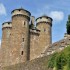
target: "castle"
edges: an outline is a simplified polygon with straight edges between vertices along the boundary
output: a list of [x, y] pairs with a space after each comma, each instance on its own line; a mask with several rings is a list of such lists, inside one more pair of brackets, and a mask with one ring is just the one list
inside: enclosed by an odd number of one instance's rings
[[[44, 15], [40, 17], [38, 17], [35, 21], [35, 17], [31, 15], [32, 14], [28, 11], [22, 8], [18, 8], [20, 9], [16, 9], [11, 12], [12, 16], [12, 21], [10, 22], [6, 22], [2, 24], [2, 41], [1, 45], [0, 54], [2, 56], [0, 60], [0, 67], [10, 66], [13, 65], [25, 62], [29, 60], [32, 60], [36, 58], [47, 56], [53, 54], [54, 52], [58, 52], [62, 51], [66, 46], [67, 48], [67, 45], [70, 45], [70, 35], [69, 35], [65, 33], [65, 35], [63, 39], [52, 44], [52, 20], [53, 22], [52, 18], [45, 15]], [[36, 27], [35, 25], [36, 22]]]
[[37, 18], [36, 21], [36, 26], [34, 26], [35, 21], [35, 17], [30, 15], [32, 14], [28, 11], [22, 8], [18, 8], [20, 9], [16, 9], [11, 12], [12, 16], [12, 21], [10, 22], [6, 22], [2, 24], [2, 42], [1, 46], [2, 56], [2, 65], [3, 67], [12, 65], [28, 61], [28, 60], [32, 60], [36, 58], [41, 57], [42, 55], [45, 51], [52, 43], [52, 35], [51, 37], [52, 33], [51, 35], [52, 23], [52, 18], [49, 17], [45, 15], [42, 16]]

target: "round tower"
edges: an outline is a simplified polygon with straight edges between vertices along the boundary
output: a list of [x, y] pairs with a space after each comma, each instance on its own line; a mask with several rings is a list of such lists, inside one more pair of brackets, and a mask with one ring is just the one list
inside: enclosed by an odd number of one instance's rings
[[[29, 51], [28, 53], [29, 48], [28, 50], [29, 46], [29, 24], [31, 13], [28, 11], [24, 9], [20, 8], [21, 9], [16, 9], [12, 11], [12, 29], [11, 36], [11, 40], [12, 46], [11, 44], [12, 49], [11, 53], [12, 57], [11, 59], [11, 63], [14, 64], [27, 61], [29, 59], [28, 55], [29, 57]], [[13, 61], [13, 62], [12, 63], [12, 61]]]
[[52, 30], [51, 32], [52, 24], [52, 18], [51, 18], [47, 16], [42, 16], [36, 19], [36, 21], [37, 24], [36, 25], [37, 29], [41, 30], [40, 31], [39, 42], [40, 46], [39, 49], [41, 46], [40, 52], [42, 52], [42, 53], [46, 50], [44, 49], [48, 49], [47, 48], [51, 43], [52, 45]]
[[10, 37], [12, 26], [11, 22], [6, 22], [2, 24], [2, 41], [1, 45], [2, 49], [2, 66], [4, 66], [8, 65], [9, 61], [9, 47], [10, 49], [9, 45]]

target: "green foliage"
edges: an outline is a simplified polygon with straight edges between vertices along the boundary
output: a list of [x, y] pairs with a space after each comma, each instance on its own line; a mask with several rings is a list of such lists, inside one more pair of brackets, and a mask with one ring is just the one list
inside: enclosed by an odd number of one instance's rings
[[65, 57], [65, 54], [63, 52], [59, 54], [58, 55], [55, 61], [56, 63], [56, 67], [57, 69], [61, 69], [62, 70], [65, 65], [66, 65], [66, 61], [67, 61]]
[[58, 53], [54, 53], [50, 58], [48, 64], [48, 68], [53, 68], [55, 65], [55, 61], [57, 54]]
[[70, 16], [69, 14], [68, 19], [66, 26], [67, 30], [67, 34], [70, 34]]
[[70, 46], [68, 46], [68, 47], [63, 50], [63, 51], [59, 53], [53, 54], [49, 60], [48, 65], [49, 68], [56, 68], [56, 70], [70, 70]]

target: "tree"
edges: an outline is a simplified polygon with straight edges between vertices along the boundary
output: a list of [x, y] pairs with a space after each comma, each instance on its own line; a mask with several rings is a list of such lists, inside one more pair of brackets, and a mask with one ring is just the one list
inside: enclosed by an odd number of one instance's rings
[[62, 52], [60, 52], [57, 57], [55, 61], [56, 62], [56, 66], [57, 70], [63, 70], [63, 67], [66, 65], [67, 61], [64, 53]]
[[68, 19], [66, 26], [67, 30], [67, 34], [70, 34], [70, 16], [69, 14]]
[[58, 54], [59, 53], [54, 53], [50, 58], [48, 62], [48, 68], [54, 68], [55, 66], [55, 60]]
[[55, 70], [70, 70], [70, 46], [67, 47], [62, 51], [58, 53], [52, 55], [48, 62], [48, 68], [53, 68]]

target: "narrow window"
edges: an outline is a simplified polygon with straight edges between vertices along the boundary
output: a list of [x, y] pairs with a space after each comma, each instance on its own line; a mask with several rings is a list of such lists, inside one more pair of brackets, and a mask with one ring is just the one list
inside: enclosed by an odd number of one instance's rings
[[24, 38], [22, 39], [23, 41], [24, 43]]
[[25, 26], [25, 21], [24, 24]]
[[44, 29], [44, 33], [46, 30], [47, 29]]
[[23, 55], [23, 51], [22, 50], [21, 55]]

